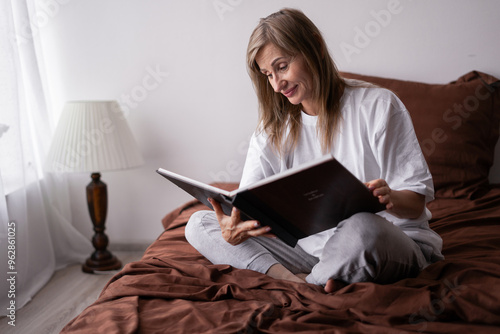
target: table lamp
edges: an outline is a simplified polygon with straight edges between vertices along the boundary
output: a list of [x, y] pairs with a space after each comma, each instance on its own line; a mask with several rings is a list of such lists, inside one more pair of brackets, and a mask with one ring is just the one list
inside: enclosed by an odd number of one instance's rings
[[45, 169], [49, 172], [61, 173], [74, 172], [91, 172], [91, 180], [86, 189], [86, 193], [89, 213], [93, 224], [94, 234], [92, 241], [95, 250], [82, 266], [82, 270], [87, 273], [95, 273], [120, 269], [122, 263], [107, 249], [108, 243], [108, 236], [104, 233], [107, 210], [107, 185], [100, 180], [100, 172], [136, 167], [144, 163], [143, 159], [120, 107], [116, 101], [70, 101], [65, 104], [47, 157]]

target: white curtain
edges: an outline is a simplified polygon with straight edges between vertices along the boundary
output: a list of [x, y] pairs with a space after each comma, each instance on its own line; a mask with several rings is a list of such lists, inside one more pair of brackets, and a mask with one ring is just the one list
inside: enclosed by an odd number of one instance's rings
[[0, 315], [12, 314], [12, 304], [18, 309], [25, 305], [48, 281], [56, 270], [72, 263], [82, 262], [92, 251], [91, 243], [72, 226], [68, 188], [65, 177], [61, 175], [45, 174], [42, 169], [43, 163], [50, 144], [51, 133], [48, 110], [43, 89], [41, 74], [37, 57], [38, 45], [37, 34], [32, 31], [30, 17], [35, 17], [34, 0], [0, 0], [0, 224], [0, 269], [2, 273], [0, 281]]

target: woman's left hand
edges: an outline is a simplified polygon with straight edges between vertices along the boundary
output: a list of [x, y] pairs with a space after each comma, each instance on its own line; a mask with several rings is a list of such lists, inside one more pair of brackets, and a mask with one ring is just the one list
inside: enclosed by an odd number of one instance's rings
[[386, 210], [390, 210], [394, 207], [394, 203], [391, 200], [391, 194], [392, 190], [391, 189], [385, 180], [381, 179], [377, 179], [365, 183], [365, 184], [374, 196], [378, 198], [380, 203], [386, 205]]
[[384, 179], [377, 179], [365, 183], [365, 184], [375, 197], [379, 198], [379, 202], [385, 205], [388, 212], [400, 218], [405, 218], [414, 219], [419, 217], [423, 212], [425, 205], [425, 196], [410, 190], [392, 190]]

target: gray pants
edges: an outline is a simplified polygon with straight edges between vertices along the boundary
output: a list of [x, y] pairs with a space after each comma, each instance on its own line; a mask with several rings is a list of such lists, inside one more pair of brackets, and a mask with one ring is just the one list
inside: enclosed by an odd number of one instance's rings
[[253, 237], [238, 245], [234, 246], [226, 242], [222, 237], [219, 224], [213, 211], [199, 211], [192, 215], [186, 227], [186, 237], [190, 244], [214, 264], [227, 264], [240, 269], [248, 269], [264, 273], [274, 264], [280, 263], [294, 274], [303, 273], [309, 274], [305, 281], [318, 285], [325, 285], [330, 278], [348, 283], [368, 281], [380, 283], [391, 283], [407, 277], [415, 276], [428, 264], [419, 246], [398, 227], [378, 215], [367, 213], [359, 213], [341, 222], [332, 237], [327, 241], [319, 258], [306, 253], [299, 245], [293, 248], [278, 239], [262, 237]]

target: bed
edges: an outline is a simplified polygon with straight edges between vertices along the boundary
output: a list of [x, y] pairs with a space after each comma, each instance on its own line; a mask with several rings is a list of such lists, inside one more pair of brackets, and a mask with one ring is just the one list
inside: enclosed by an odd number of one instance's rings
[[[226, 265], [213, 265], [188, 244], [184, 236], [184, 227], [191, 214], [206, 208], [195, 199], [166, 214], [162, 221], [164, 231], [147, 250], [140, 261], [128, 264], [108, 282], [98, 299], [65, 327], [61, 333], [362, 333], [498, 333], [500, 325], [500, 186], [489, 182], [489, 172], [494, 160], [495, 145], [498, 141], [500, 122], [500, 82], [489, 74], [473, 71], [447, 84], [438, 85], [343, 73], [347, 77], [368, 81], [393, 90], [409, 109], [423, 151], [434, 179], [436, 199], [428, 204], [433, 216], [430, 225], [443, 239], [444, 260], [430, 265], [417, 276], [386, 285], [370, 283], [336, 284], [334, 293], [326, 294], [321, 287], [273, 279], [260, 273], [232, 268]], [[217, 186], [233, 190], [238, 185], [225, 183]]]

